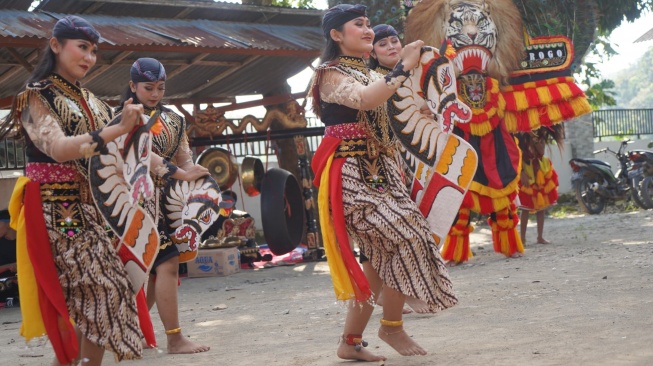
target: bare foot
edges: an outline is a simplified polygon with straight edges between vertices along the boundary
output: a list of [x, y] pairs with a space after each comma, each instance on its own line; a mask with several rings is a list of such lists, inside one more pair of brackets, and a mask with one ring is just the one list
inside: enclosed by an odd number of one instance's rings
[[403, 327], [391, 327], [382, 325], [379, 330], [378, 333], [379, 338], [388, 344], [400, 354], [406, 356], [426, 355], [427, 351], [417, 344], [403, 329]]
[[354, 345], [349, 345], [341, 340], [337, 350], [337, 356], [342, 359], [349, 360], [354, 360], [370, 362], [385, 361], [386, 357], [374, 354], [369, 351], [363, 347], [357, 352]]
[[180, 333], [172, 335], [168, 335], [168, 340], [167, 349], [169, 354], [185, 354], [205, 352], [211, 349], [209, 346], [201, 345], [193, 342], [189, 340]]
[[538, 238], [537, 241], [538, 244], [550, 244], [551, 242], [543, 238]]
[[523, 256], [523, 254], [519, 252], [516, 252], [514, 253], [509, 257], [514, 258], [519, 258]]
[[462, 261], [458, 262], [458, 261], [457, 261], [452, 260], [448, 261], [444, 264], [448, 267], [454, 267], [463, 264], [463, 262]]
[[429, 313], [431, 312], [426, 302], [423, 301], [412, 297], [407, 296], [406, 299], [406, 303], [411, 309], [417, 313], [422, 314]]

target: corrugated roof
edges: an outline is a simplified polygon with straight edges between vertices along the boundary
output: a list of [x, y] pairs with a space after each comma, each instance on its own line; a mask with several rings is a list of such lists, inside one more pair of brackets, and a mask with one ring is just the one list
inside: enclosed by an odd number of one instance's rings
[[[154, 57], [159, 59], [172, 77], [168, 82], [166, 97], [173, 99], [186, 99], [229, 98], [241, 95], [276, 92], [292, 76], [306, 68], [318, 55], [323, 43], [320, 27], [256, 24], [206, 20], [150, 19], [85, 14], [84, 18], [94, 25], [102, 35], [98, 62], [82, 83], [97, 95], [107, 99], [116, 99], [123, 92], [129, 77], [129, 67], [138, 57]], [[19, 89], [30, 74], [22, 65], [27, 61], [35, 66], [38, 51], [46, 42], [56, 21], [65, 15], [39, 11], [33, 12], [10, 10], [0, 10], [0, 41], [5, 47], [0, 48], [0, 99], [3, 103]]]
[[[255, 24], [201, 20], [147, 19], [132, 17], [113, 17], [98, 15], [86, 15], [84, 16], [101, 34], [100, 48], [106, 44], [113, 46], [141, 46], [145, 45], [168, 46], [184, 46], [225, 49], [255, 49], [271, 51], [278, 50], [289, 50], [310, 51], [319, 50], [322, 44], [322, 35], [319, 27], [287, 26], [268, 24]], [[44, 40], [50, 37], [53, 26], [64, 14], [10, 10], [0, 11], [0, 38], [5, 37], [18, 39], [25, 38], [40, 39]]]
[[[42, 2], [37, 8], [38, 10], [69, 14], [90, 14], [114, 16], [129, 16], [145, 18], [156, 18], [201, 19], [255, 23], [265, 23], [289, 25], [299, 25], [320, 26], [322, 11], [315, 9], [301, 9], [273, 6], [267, 6], [245, 5], [237, 3], [219, 2], [211, 0], [118, 0], [74, 0], [48, 0]], [[20, 2], [20, 0], [0, 0], [11, 2]]]
[[634, 43], [642, 42], [647, 41], [653, 39], [653, 28], [652, 28], [633, 42]]

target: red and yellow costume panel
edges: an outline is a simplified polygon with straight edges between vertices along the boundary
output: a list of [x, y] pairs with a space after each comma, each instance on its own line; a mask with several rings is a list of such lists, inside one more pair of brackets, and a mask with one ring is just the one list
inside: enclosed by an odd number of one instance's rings
[[[421, 39], [428, 45], [438, 45], [449, 40], [458, 53], [453, 61], [456, 66], [460, 100], [472, 108], [473, 116], [470, 123], [457, 125], [454, 132], [475, 147], [479, 160], [479, 165], [473, 182], [465, 198], [457, 219], [451, 229], [442, 249], [443, 259], [461, 263], [472, 257], [468, 234], [474, 230], [468, 219], [471, 211], [490, 216], [488, 220], [492, 230], [494, 250], [510, 257], [523, 252], [524, 248], [516, 228], [518, 221], [514, 201], [518, 193], [522, 160], [521, 152], [512, 134], [554, 125], [592, 111], [584, 95], [567, 70], [574, 55], [571, 42], [564, 37], [545, 37], [533, 39], [527, 36], [522, 24], [522, 16], [511, 0], [423, 0], [413, 8], [407, 19], [406, 30], [406, 42]], [[543, 51], [541, 60], [539, 51], [533, 54], [537, 62], [527, 59], [524, 50], [534, 45]]]

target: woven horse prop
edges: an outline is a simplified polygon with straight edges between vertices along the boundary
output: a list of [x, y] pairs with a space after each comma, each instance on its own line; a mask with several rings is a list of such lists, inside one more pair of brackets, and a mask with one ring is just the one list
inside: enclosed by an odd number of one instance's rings
[[179, 251], [179, 262], [184, 263], [196, 258], [202, 235], [217, 220], [221, 208], [230, 208], [233, 204], [223, 200], [218, 185], [212, 177], [206, 176], [190, 182], [173, 179], [168, 182], [164, 190], [165, 194], [163, 208], [163, 213], [167, 226], [174, 231], [169, 233], [172, 241], [177, 247]]
[[[410, 186], [411, 197], [418, 205], [438, 243], [446, 236], [454, 220], [474, 175], [477, 165], [477, 156], [472, 146], [459, 137], [452, 134], [454, 124], [467, 123], [472, 115], [470, 108], [458, 100], [454, 66], [447, 56], [447, 44], [445, 43], [440, 51], [430, 47], [423, 47], [418, 66], [397, 90], [388, 103], [388, 112], [392, 129], [401, 144], [401, 154], [413, 176]], [[433, 114], [434, 118], [420, 112], [425, 103]], [[450, 56], [452, 51], [449, 47]]]
[[[150, 176], [150, 165], [152, 146], [152, 127], [158, 122], [159, 112], [156, 112], [147, 122], [136, 127], [129, 133], [107, 143], [100, 155], [92, 156], [89, 160], [89, 177], [92, 195], [98, 209], [118, 239], [116, 243], [118, 254], [124, 265], [132, 286], [133, 291], [137, 294], [136, 299], [138, 310], [139, 322], [147, 344], [153, 348], [157, 345], [142, 285], [147, 279], [159, 249], [159, 236], [155, 222], [140, 205], [143, 201], [153, 199], [155, 188]], [[114, 125], [120, 122], [121, 116], [117, 116], [109, 125]]]
[[[158, 242], [159, 238], [155, 222], [138, 203], [153, 198], [154, 186], [149, 172], [152, 144], [151, 127], [157, 122], [158, 113], [150, 118], [146, 123], [136, 127], [133, 131], [107, 143], [104, 153], [89, 158], [89, 175], [92, 194], [97, 207], [118, 239], [117, 250], [129, 276], [134, 291], [138, 292], [146, 280], [158, 251]], [[120, 123], [121, 116], [117, 116], [109, 125]]]

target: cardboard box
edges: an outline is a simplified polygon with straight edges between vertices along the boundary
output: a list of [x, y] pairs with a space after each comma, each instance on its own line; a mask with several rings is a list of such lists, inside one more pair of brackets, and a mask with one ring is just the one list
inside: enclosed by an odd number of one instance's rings
[[193, 261], [187, 262], [187, 269], [188, 277], [202, 277], [223, 276], [227, 276], [240, 271], [240, 254], [237, 248], [199, 249], [197, 256]]

